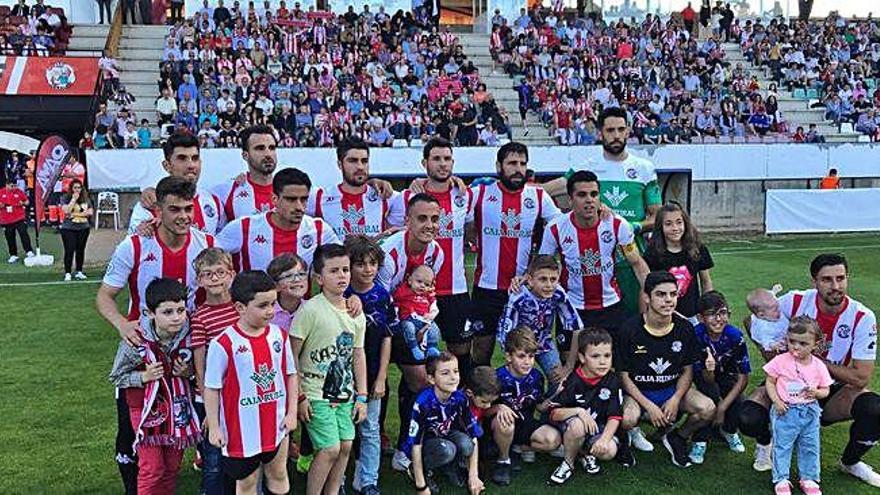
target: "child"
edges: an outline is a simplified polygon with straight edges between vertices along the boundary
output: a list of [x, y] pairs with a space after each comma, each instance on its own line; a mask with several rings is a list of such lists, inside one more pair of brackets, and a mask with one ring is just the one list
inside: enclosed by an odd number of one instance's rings
[[578, 340], [577, 356], [580, 367], [564, 381], [561, 392], [551, 399], [549, 418], [561, 430], [565, 454], [564, 460], [549, 478], [552, 484], [564, 484], [573, 474], [575, 460], [583, 447], [587, 453], [581, 458], [581, 464], [589, 474], [598, 474], [600, 470], [597, 460], [610, 460], [616, 456], [624, 466], [631, 467], [635, 462], [630, 452], [625, 432], [620, 428], [623, 411], [623, 400], [622, 383], [618, 373], [612, 370], [612, 337], [605, 329], [591, 328], [581, 333]]
[[368, 398], [364, 341], [366, 322], [363, 313], [354, 318], [348, 314], [344, 294], [350, 283], [350, 261], [344, 247], [338, 244], [325, 244], [315, 251], [312, 268], [322, 292], [306, 302], [294, 318], [291, 329], [293, 356], [303, 375], [299, 398], [301, 419], [307, 424], [307, 431], [316, 451], [308, 473], [307, 494], [337, 493], [340, 489], [355, 433], [355, 426], [366, 418]]
[[136, 432], [134, 446], [139, 458], [139, 470], [137, 480], [137, 493], [144, 495], [174, 493], [181, 460], [185, 449], [198, 443], [200, 436], [199, 422], [192, 402], [189, 379], [193, 374], [186, 312], [187, 288], [175, 279], [159, 278], [149, 284], [145, 293], [146, 308], [140, 323], [143, 345], [136, 348], [124, 341], [120, 342], [109, 380], [117, 387], [124, 389], [133, 428]]
[[512, 445], [520, 446], [522, 451], [529, 452], [533, 449], [544, 452], [550, 452], [559, 447], [561, 440], [558, 430], [535, 419], [535, 411], [544, 412], [547, 404], [542, 403], [544, 395], [544, 378], [539, 371], [534, 368], [535, 356], [538, 346], [532, 330], [526, 327], [518, 327], [507, 335], [505, 353], [506, 364], [495, 371], [500, 387], [500, 403], [496, 405], [490, 413], [494, 416], [490, 427], [499, 451], [498, 459], [492, 475], [493, 482], [504, 487], [511, 483], [511, 468], [510, 451]]
[[[745, 448], [737, 432], [739, 424], [739, 409], [751, 370], [747, 345], [741, 331], [728, 323], [730, 310], [722, 293], [715, 291], [708, 291], [701, 296], [698, 305], [698, 318], [700, 322], [695, 328], [695, 334], [700, 344], [706, 347], [708, 354], [706, 362], [698, 360], [693, 366], [694, 382], [698, 390], [711, 399], [716, 404], [714, 425], [721, 425], [721, 432], [732, 451], [739, 453], [745, 452]], [[702, 464], [709, 439], [713, 429], [709, 424], [695, 433], [689, 457], [694, 464]]]
[[[206, 414], [202, 395], [204, 390], [206, 363], [207, 345], [224, 330], [238, 321], [239, 315], [231, 298], [229, 288], [234, 272], [231, 256], [220, 248], [212, 247], [204, 250], [194, 259], [194, 266], [199, 288], [205, 292], [205, 300], [194, 312], [191, 320], [192, 342], [197, 390], [195, 398], [195, 406], [200, 422], [204, 422]], [[202, 488], [207, 495], [223, 494], [223, 477], [221, 473], [221, 451], [204, 438], [199, 449], [202, 459]]]
[[752, 339], [765, 351], [780, 352], [786, 349], [785, 343], [789, 322], [782, 314], [776, 297], [782, 288], [778, 283], [770, 290], [759, 288], [749, 293], [746, 300], [748, 308], [752, 314], [749, 328]]
[[142, 119], [140, 126], [137, 131], [137, 136], [139, 147], [144, 148], [150, 148], [152, 144], [152, 138], [150, 128], [150, 124], [148, 119]]
[[[458, 387], [460, 378], [457, 357], [444, 350], [440, 355], [427, 361], [426, 370], [429, 386], [418, 395], [413, 408], [408, 435], [403, 444], [404, 453], [411, 459], [410, 472], [417, 495], [428, 495], [439, 491], [429, 472], [441, 469], [455, 486], [462, 487], [467, 486], [471, 494], [481, 493], [484, 486], [479, 478], [477, 438], [483, 433], [470, 411], [467, 396]], [[465, 481], [460, 468], [467, 464], [467, 480]]]
[[414, 268], [408, 277], [405, 284], [401, 284], [394, 293], [393, 298], [398, 310], [398, 315], [400, 319], [400, 330], [408, 347], [412, 353], [413, 359], [420, 361], [428, 357], [435, 357], [439, 355], [439, 346], [440, 332], [434, 320], [439, 312], [434, 293], [434, 272], [428, 265], [421, 265]]
[[290, 486], [286, 467], [288, 443], [284, 439], [297, 425], [297, 377], [287, 333], [270, 323], [277, 294], [274, 281], [263, 271], [245, 271], [235, 276], [230, 289], [231, 297], [240, 316], [238, 321], [226, 329], [208, 345], [204, 395], [206, 411], [206, 424], [211, 444], [222, 449], [222, 468], [226, 476], [236, 480], [236, 493], [241, 494], [256, 494], [262, 470], [263, 494], [287, 494]]
[[289, 334], [293, 317], [300, 307], [303, 300], [308, 291], [308, 268], [304, 260], [296, 254], [287, 252], [278, 256], [271, 261], [267, 268], [267, 272], [275, 282], [278, 296], [274, 308], [274, 315], [272, 322]]
[[[580, 317], [570, 302], [565, 292], [558, 284], [560, 272], [558, 262], [551, 255], [538, 255], [529, 265], [526, 278], [526, 286], [516, 293], [511, 295], [499, 324], [497, 339], [503, 350], [506, 348], [506, 341], [510, 332], [520, 325], [531, 329], [538, 344], [536, 359], [543, 372], [548, 378], [553, 389], [574, 369], [576, 360], [576, 346], [570, 345], [582, 327]], [[552, 329], [557, 316], [562, 325], [557, 331], [558, 348], [552, 337]], [[561, 366], [560, 349], [570, 349], [566, 367]]]
[[493, 407], [493, 403], [498, 399], [501, 389], [495, 369], [490, 366], [483, 365], [473, 369], [465, 387], [465, 393], [468, 398], [471, 412], [477, 424], [482, 425], [483, 419], [487, 412]]
[[351, 261], [351, 283], [345, 294], [345, 298], [355, 294], [363, 303], [363, 311], [366, 317], [366, 332], [364, 346], [367, 371], [367, 389], [370, 393], [366, 419], [360, 426], [360, 445], [352, 488], [364, 495], [378, 495], [379, 464], [381, 453], [380, 428], [383, 399], [386, 395], [386, 381], [391, 352], [391, 329], [397, 325], [397, 318], [388, 293], [381, 285], [375, 283], [376, 276], [384, 258], [384, 253], [376, 241], [362, 235], [356, 235], [346, 238], [345, 245]]
[[776, 494], [790, 494], [792, 486], [789, 480], [792, 451], [797, 445], [800, 488], [806, 495], [822, 495], [818, 482], [820, 475], [820, 426], [821, 408], [817, 401], [828, 396], [832, 379], [827, 368], [821, 359], [812, 354], [823, 340], [823, 333], [814, 319], [800, 315], [791, 320], [786, 338], [788, 351], [778, 355], [763, 367], [767, 377], [767, 391], [773, 405], [770, 415], [773, 438], [773, 481]]

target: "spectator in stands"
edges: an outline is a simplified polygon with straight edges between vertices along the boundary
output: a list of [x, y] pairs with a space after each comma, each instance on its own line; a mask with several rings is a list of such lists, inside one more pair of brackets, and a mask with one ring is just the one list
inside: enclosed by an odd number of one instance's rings
[[766, 113], [764, 108], [761, 104], [755, 107], [755, 112], [751, 114], [748, 120], [748, 128], [751, 134], [758, 135], [762, 137], [767, 135], [771, 127], [771, 119]]
[[705, 107], [701, 113], [696, 118], [695, 125], [698, 132], [702, 135], [717, 136], [717, 131], [714, 117], [712, 114], [711, 108]]
[[870, 137], [872, 141], [877, 141], [878, 133], [878, 123], [880, 123], [880, 118], [877, 117], [875, 110], [871, 108], [859, 115], [855, 128], [855, 130]]
[[806, 135], [806, 143], [825, 143], [825, 137], [818, 133], [818, 129], [815, 123], [809, 123], [809, 129]]
[[14, 16], [28, 17], [30, 13], [30, 7], [26, 4], [26, 0], [18, 0], [18, 3], [12, 7], [11, 11], [11, 15]]

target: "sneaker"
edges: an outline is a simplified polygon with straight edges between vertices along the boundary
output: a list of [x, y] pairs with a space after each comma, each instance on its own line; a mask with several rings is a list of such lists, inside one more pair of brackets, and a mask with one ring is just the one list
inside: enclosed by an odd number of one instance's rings
[[305, 455], [301, 454], [297, 460], [296, 465], [296, 470], [301, 474], [307, 474], [311, 466], [311, 464], [314, 459], [314, 454], [309, 455]]
[[874, 487], [880, 487], [880, 474], [876, 473], [872, 467], [865, 463], [861, 462], [848, 466], [842, 463], [839, 464], [842, 471], [851, 475]]
[[7, 261], [9, 264], [13, 264], [18, 262], [20, 258], [16, 255], [13, 255], [9, 257]]
[[410, 467], [411, 461], [402, 451], [396, 450], [393, 455], [392, 460], [392, 468], [397, 471], [404, 472]]
[[692, 463], [698, 465], [703, 463], [705, 459], [705, 455], [707, 447], [707, 442], [693, 442], [689, 456], [688, 456]]
[[27, 251], [26, 256], [26, 258], [31, 258], [35, 256], [35, 253], [32, 251]]
[[557, 485], [561, 485], [570, 479], [573, 473], [573, 469], [565, 459], [562, 462], [551, 475], [550, 480], [549, 478], [550, 483]]
[[774, 485], [774, 491], [775, 495], [791, 495], [792, 487], [791, 483], [787, 480], [782, 480]]
[[670, 453], [673, 464], [679, 467], [685, 468], [690, 466], [691, 463], [687, 453], [687, 441], [675, 432], [674, 431], [666, 434], [662, 437], [662, 442], [667, 451]]
[[764, 472], [772, 470], [772, 445], [764, 445], [756, 444], [755, 455], [755, 460], [753, 464], [753, 468], [755, 471]]
[[801, 491], [806, 495], [822, 495], [821, 487], [816, 481], [810, 480], [801, 480], [799, 484]]
[[450, 484], [458, 488], [464, 488], [467, 484], [467, 477], [464, 472], [463, 469], [456, 465], [446, 465], [448, 466], [442, 470], [447, 479]]
[[629, 431], [629, 436], [631, 445], [637, 450], [644, 452], [652, 452], [654, 449], [654, 445], [647, 439], [643, 433], [640, 428], [636, 427]]
[[525, 450], [520, 453], [521, 461], [528, 464], [534, 463], [536, 459], [536, 455], [535, 451], [531, 450]]
[[72, 277], [70, 273], [65, 273], [64, 277], [64, 281], [66, 282], [70, 282], [72, 279]]
[[388, 456], [392, 456], [395, 452], [396, 449], [392, 446], [390, 440], [386, 434], [380, 434], [380, 439], [381, 449], [382, 455]]
[[565, 451], [564, 446], [560, 445], [558, 448], [550, 452], [550, 455], [555, 458], [565, 458]]
[[87, 276], [82, 272], [77, 272], [74, 276], [75, 279], [78, 280], [86, 280], [87, 278]]
[[511, 482], [511, 474], [512, 466], [509, 459], [505, 462], [499, 461], [495, 463], [492, 473], [492, 481], [499, 486], [508, 486]]
[[633, 455], [632, 450], [629, 445], [620, 444], [615, 459], [622, 467], [626, 468], [630, 468], [636, 466], [636, 460]]
[[731, 451], [739, 453], [745, 453], [745, 447], [740, 437], [737, 433], [729, 434], [727, 433], [723, 433], [724, 439], [726, 440], [729, 447]]
[[596, 475], [601, 472], [601, 468], [595, 456], [591, 455], [580, 456], [580, 462], [581, 466], [587, 474], [592, 475]]

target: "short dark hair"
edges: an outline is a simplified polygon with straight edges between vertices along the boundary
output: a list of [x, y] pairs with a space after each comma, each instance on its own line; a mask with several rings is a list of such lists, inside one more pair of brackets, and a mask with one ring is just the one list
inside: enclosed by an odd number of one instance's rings
[[170, 160], [173, 154], [175, 148], [187, 148], [194, 147], [198, 149], [200, 146], [197, 138], [193, 134], [176, 131], [164, 142], [162, 146], [164, 157], [166, 160]]
[[293, 185], [304, 185], [307, 189], [311, 189], [312, 184], [308, 175], [304, 172], [297, 168], [292, 167], [288, 167], [278, 171], [273, 177], [272, 186], [273, 193], [280, 196], [286, 186]]
[[546, 269], [554, 270], [558, 272], [560, 268], [559, 264], [555, 258], [551, 255], [544, 254], [535, 256], [529, 264], [527, 269], [527, 273], [532, 274], [539, 270]]
[[624, 119], [628, 126], [627, 112], [623, 108], [619, 107], [611, 107], [603, 110], [600, 114], [597, 120], [597, 126], [600, 131], [604, 126], [605, 121], [609, 118], [615, 117]]
[[188, 296], [188, 291], [187, 287], [175, 279], [167, 278], [157, 278], [150, 282], [145, 291], [145, 302], [147, 309], [153, 312], [164, 302], [175, 302], [186, 301]]
[[499, 397], [501, 388], [497, 378], [497, 371], [490, 366], [476, 366], [472, 371], [467, 381], [467, 389], [476, 397]]
[[848, 264], [844, 255], [840, 253], [823, 253], [815, 257], [810, 264], [810, 271], [811, 277], [815, 279], [822, 268], [829, 266], [843, 265], [848, 274]]
[[613, 340], [610, 334], [606, 329], [597, 327], [588, 327], [578, 334], [577, 349], [580, 354], [586, 354], [587, 347], [605, 344], [613, 344]]
[[327, 260], [340, 257], [348, 257], [348, 253], [343, 245], [335, 243], [320, 245], [314, 252], [312, 265], [313, 273], [320, 275]]
[[376, 240], [361, 234], [348, 236], [345, 240], [344, 246], [352, 263], [357, 262], [363, 262], [368, 259], [376, 259], [377, 265], [382, 266], [384, 259], [384, 252]]
[[644, 283], [644, 293], [650, 295], [654, 288], [659, 285], [668, 283], [677, 284], [676, 278], [669, 272], [664, 270], [662, 271], [651, 271], [646, 277]]
[[192, 200], [195, 196], [196, 192], [196, 188], [195, 184], [181, 177], [168, 176], [160, 180], [156, 187], [156, 198], [158, 203], [163, 203], [166, 197], [172, 195], [185, 200]]
[[426, 160], [428, 159], [432, 150], [436, 148], [446, 148], [452, 150], [453, 146], [452, 142], [442, 137], [433, 137], [427, 141], [423, 148], [423, 159]]
[[266, 134], [272, 136], [276, 143], [277, 144], [273, 130], [267, 125], [261, 124], [246, 127], [239, 135], [241, 142], [241, 146], [243, 151], [247, 152], [249, 148], [249, 140], [252, 135]]
[[587, 170], [578, 170], [572, 174], [567, 180], [566, 185], [567, 194], [571, 196], [577, 183], [584, 182], [595, 182], [600, 187], [600, 183], [598, 177], [594, 172]]
[[366, 150], [369, 156], [370, 149], [369, 144], [359, 137], [352, 136], [342, 140], [339, 144], [336, 149], [337, 160], [340, 162], [344, 159], [347, 153], [352, 150]]
[[426, 362], [425, 366], [427, 375], [433, 376], [437, 368], [439, 363], [446, 362], [450, 362], [454, 360], [457, 360], [456, 356], [448, 351], [443, 351], [435, 357], [429, 358]]
[[247, 270], [236, 275], [232, 282], [230, 290], [232, 301], [246, 305], [250, 303], [258, 293], [267, 292], [276, 290], [276, 285], [274, 281], [265, 271], [259, 270]]
[[511, 154], [523, 154], [528, 161], [528, 149], [526, 145], [515, 141], [511, 141], [500, 147], [496, 156], [497, 163], [502, 163]]
[[420, 202], [425, 202], [440, 205], [439, 201], [434, 197], [426, 193], [422, 192], [423, 193], [418, 193], [412, 196], [407, 203], [407, 213], [411, 210], [414, 205]]
[[698, 301], [697, 307], [698, 313], [703, 313], [709, 311], [716, 311], [722, 308], [728, 307], [728, 305], [725, 296], [719, 291], [712, 290], [701, 295]]
[[829, 173], [829, 175], [836, 175], [838, 174], [838, 170], [835, 168], [830, 168]]

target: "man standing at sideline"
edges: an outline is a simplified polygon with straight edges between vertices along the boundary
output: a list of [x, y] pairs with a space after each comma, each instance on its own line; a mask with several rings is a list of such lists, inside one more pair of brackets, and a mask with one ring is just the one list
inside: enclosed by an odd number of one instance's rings
[[[645, 251], [645, 240], [641, 233], [651, 231], [662, 200], [653, 162], [635, 156], [626, 151], [626, 142], [631, 132], [624, 109], [615, 107], [604, 110], [600, 115], [597, 122], [603, 149], [603, 159], [589, 161], [583, 168], [594, 172], [600, 180], [600, 199], [616, 214], [630, 223], [641, 253]], [[638, 313], [639, 283], [631, 267], [619, 252], [616, 259], [616, 275], [627, 310], [631, 313]], [[566, 180], [575, 170], [571, 169], [564, 177], [547, 182], [543, 186], [561, 207], [568, 207]]]

